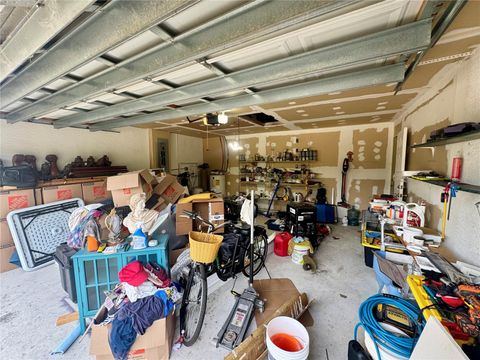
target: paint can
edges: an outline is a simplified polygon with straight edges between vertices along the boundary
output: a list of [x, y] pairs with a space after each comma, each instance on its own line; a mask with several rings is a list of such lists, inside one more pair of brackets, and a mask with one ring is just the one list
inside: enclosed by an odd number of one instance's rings
[[271, 320], [268, 325], [266, 331], [266, 341], [269, 360], [307, 360], [309, 353], [309, 336], [305, 327], [298, 321], [292, 318], [285, 316], [280, 316]]

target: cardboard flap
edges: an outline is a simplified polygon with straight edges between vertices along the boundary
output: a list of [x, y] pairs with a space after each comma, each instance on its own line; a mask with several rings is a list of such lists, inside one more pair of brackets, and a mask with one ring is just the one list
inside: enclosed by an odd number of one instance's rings
[[118, 175], [107, 178], [107, 190], [111, 191], [113, 190], [117, 190], [125, 188], [131, 188], [136, 187], [140, 185], [140, 176], [139, 178], [140, 171], [134, 171], [136, 172], [131, 172]]
[[158, 178], [159, 177], [156, 178], [158, 182], [154, 189], [154, 192], [159, 195], [163, 194], [169, 185], [176, 181], [176, 177], [168, 174], [166, 176]]
[[[281, 278], [277, 279], [268, 279], [254, 280], [253, 286], [258, 293], [260, 298], [266, 300], [264, 312], [263, 313], [255, 312], [255, 319], [258, 327], [262, 324], [284, 303], [285, 299], [288, 299], [296, 295], [300, 296], [300, 293], [295, 286], [291, 279], [285, 278]], [[304, 326], [313, 326], [314, 321], [308, 310], [298, 319]]]
[[157, 183], [157, 180], [155, 176], [151, 174], [149, 170], [145, 169], [145, 170], [140, 171], [139, 176], [148, 184], [149, 184], [153, 185]]
[[[143, 336], [137, 335], [135, 342], [130, 351], [134, 351], [140, 349], [150, 349], [155, 347], [164, 346], [166, 343], [167, 332], [166, 319], [157, 320], [148, 328]], [[90, 355], [96, 356], [101, 355], [111, 355], [111, 349], [108, 341], [111, 324], [104, 326], [93, 326], [92, 331], [90, 349]], [[168, 320], [169, 324], [172, 320], [173, 315], [170, 315]]]

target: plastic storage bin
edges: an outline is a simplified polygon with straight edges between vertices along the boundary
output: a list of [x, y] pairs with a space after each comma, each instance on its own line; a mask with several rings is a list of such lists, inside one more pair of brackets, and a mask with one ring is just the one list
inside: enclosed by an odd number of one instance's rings
[[317, 211], [317, 223], [327, 224], [331, 224], [335, 223], [335, 205], [327, 204], [318, 204], [316, 205]]
[[73, 263], [72, 256], [76, 254], [77, 250], [71, 248], [65, 243], [58, 245], [54, 255], [55, 260], [59, 266], [60, 270], [60, 276], [62, 287], [68, 294], [71, 300], [75, 303], [77, 302], [77, 294], [75, 285], [75, 281], [74, 268]]

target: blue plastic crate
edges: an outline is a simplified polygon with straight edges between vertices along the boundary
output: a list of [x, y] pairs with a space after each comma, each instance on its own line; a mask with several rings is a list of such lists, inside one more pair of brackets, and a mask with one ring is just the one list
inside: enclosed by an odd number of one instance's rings
[[159, 243], [156, 247], [148, 247], [144, 249], [123, 251], [108, 255], [101, 253], [93, 252], [89, 252], [84, 249], [81, 250], [72, 257], [74, 265], [75, 281], [77, 294], [79, 317], [82, 332], [85, 331], [85, 318], [94, 316], [105, 300], [104, 292], [113, 289], [119, 283], [118, 272], [126, 265], [131, 262], [138, 260], [144, 263], [154, 261], [164, 268], [169, 274], [168, 247], [168, 235], [161, 234], [157, 239]]

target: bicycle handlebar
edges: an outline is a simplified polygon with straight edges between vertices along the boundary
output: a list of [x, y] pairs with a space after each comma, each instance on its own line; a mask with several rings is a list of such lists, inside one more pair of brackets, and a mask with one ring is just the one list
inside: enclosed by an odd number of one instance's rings
[[226, 225], [232, 223], [229, 221], [227, 221], [218, 225], [216, 225], [207, 220], [203, 219], [198, 213], [192, 211], [184, 210], [182, 215], [180, 216], [182, 217], [189, 218], [193, 220], [197, 219], [198, 220], [202, 222], [202, 224], [209, 226], [210, 230], [209, 231], [213, 232], [220, 228], [225, 226]]

